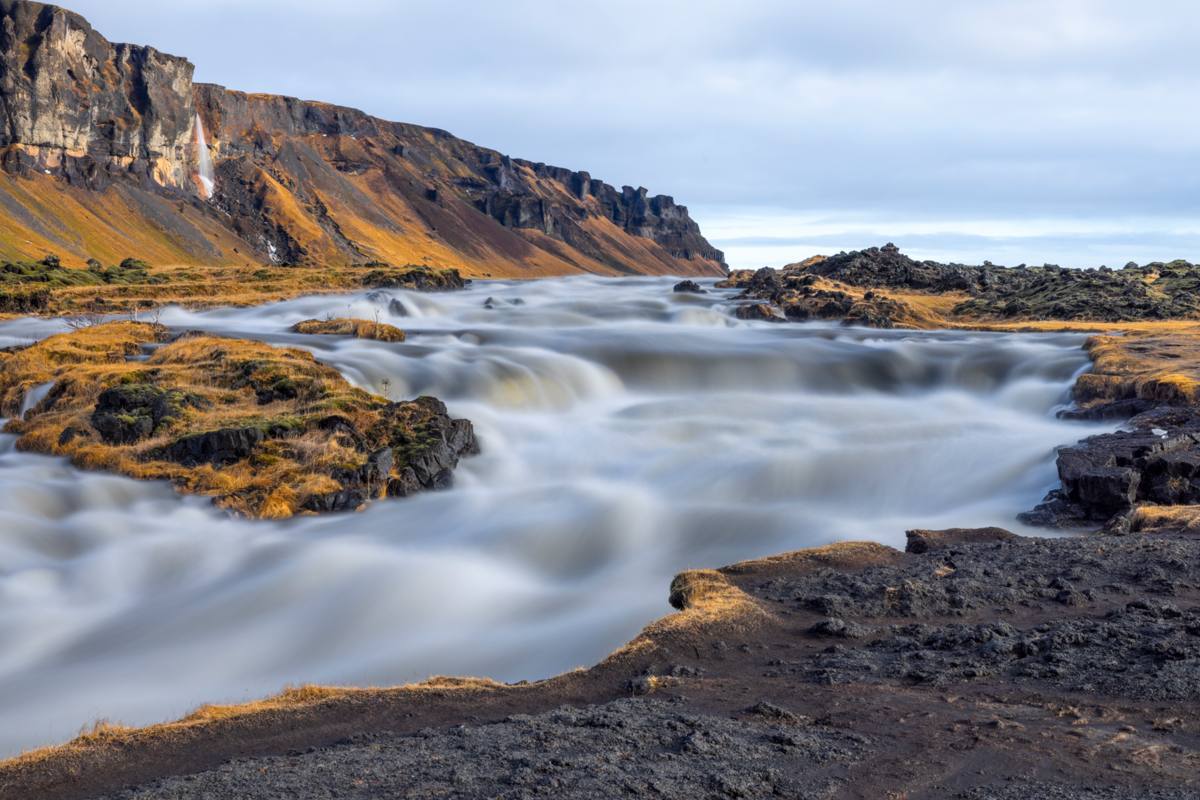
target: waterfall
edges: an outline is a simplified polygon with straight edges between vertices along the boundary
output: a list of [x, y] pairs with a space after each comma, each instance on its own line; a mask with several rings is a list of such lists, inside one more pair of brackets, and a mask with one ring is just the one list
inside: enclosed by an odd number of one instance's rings
[[205, 133], [201, 117], [197, 111], [195, 122], [197, 134], [197, 150], [198, 172], [197, 177], [200, 184], [203, 197], [207, 199], [212, 197], [215, 184], [213, 166], [210, 154], [208, 150]]

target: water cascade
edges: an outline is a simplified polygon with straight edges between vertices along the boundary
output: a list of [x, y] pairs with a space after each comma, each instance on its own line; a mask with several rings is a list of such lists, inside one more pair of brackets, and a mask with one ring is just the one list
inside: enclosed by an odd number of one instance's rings
[[[64, 460], [17, 451], [9, 434], [0, 439], [0, 756], [65, 739], [98, 717], [137, 725], [182, 715], [200, 703], [245, 700], [307, 682], [388, 686], [443, 673], [531, 679], [597, 661], [669, 609], [666, 590], [673, 574], [853, 537], [903, 547], [905, 528], [998, 525], [1022, 530], [1014, 518], [1055, 485], [1054, 448], [1105, 428], [1060, 420], [1053, 413], [1087, 362], [1080, 334], [872, 331], [824, 324], [780, 325], [736, 320], [723, 293], [673, 295], [671, 279], [574, 278], [542, 281], [480, 281], [461, 293], [430, 295], [393, 290], [304, 298], [252, 308], [162, 311], [161, 322], [178, 331], [195, 329], [307, 348], [359, 386], [403, 398], [432, 393], [476, 425], [483, 453], [462, 463], [451, 490], [376, 504], [363, 513], [253, 523], [224, 516], [201, 498], [180, 498], [169, 486], [74, 469]], [[287, 329], [299, 320], [332, 315], [380, 318], [409, 332], [404, 344], [297, 335]], [[0, 345], [54, 333], [53, 321], [29, 318], [0, 323]]]
[[197, 154], [198, 172], [197, 177], [201, 187], [202, 196], [206, 199], [212, 198], [215, 184], [213, 165], [208, 148], [202, 120], [198, 112], [195, 119], [197, 136]]

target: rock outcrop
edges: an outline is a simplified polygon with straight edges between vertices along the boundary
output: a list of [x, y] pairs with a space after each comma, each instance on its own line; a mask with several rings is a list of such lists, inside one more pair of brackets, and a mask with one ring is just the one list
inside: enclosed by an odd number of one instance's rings
[[400, 497], [448, 487], [460, 458], [479, 452], [471, 422], [452, 418], [442, 402], [429, 396], [395, 403], [350, 386], [338, 373], [306, 352], [237, 339], [171, 334], [163, 326], [113, 321], [54, 336], [29, 346], [0, 353], [0, 415], [12, 414], [34, 387], [52, 385], [34, 406], [4, 429], [19, 436], [17, 447], [69, 457], [80, 468], [109, 470], [137, 478], [170, 480], [183, 492], [210, 495], [218, 506], [251, 518], [285, 518], [296, 514], [354, 510], [382, 497]]
[[725, 280], [718, 283], [716, 288], [734, 288], [743, 290], [735, 299], [748, 301], [735, 307], [734, 314], [741, 319], [776, 322], [825, 320], [839, 320], [846, 324], [880, 328], [907, 327], [920, 327], [914, 310], [902, 303], [872, 291], [846, 291], [850, 287], [826, 280], [805, 268], [788, 267], [781, 270], [763, 268], [756, 271], [742, 270], [734, 272]]
[[1105, 266], [1094, 269], [1072, 269], [1055, 265], [1003, 267], [986, 262], [982, 265], [945, 264], [932, 261], [917, 261], [903, 254], [894, 244], [888, 244], [790, 265], [779, 270], [783, 275], [808, 274], [856, 287], [966, 296], [953, 309], [954, 316], [962, 319], [1083, 320], [1112, 322], [1163, 319], [1194, 318], [1200, 315], [1200, 265], [1178, 260], [1167, 263], [1155, 262], [1140, 266], [1131, 262], [1118, 271]]
[[2, 165], [7, 172], [46, 170], [97, 188], [114, 176], [135, 175], [155, 184], [178, 188], [188, 184], [194, 163], [194, 105], [191, 99], [193, 65], [183, 58], [164, 54], [151, 47], [109, 43], [78, 15], [57, 7], [16, 0], [0, 0], [0, 147], [4, 148]]
[[[100, 251], [114, 226], [128, 244], [155, 260], [190, 263], [359, 264], [373, 261], [455, 266], [477, 275], [537, 275], [576, 272], [722, 274], [724, 256], [706, 241], [685, 207], [643, 188], [615, 188], [585, 173], [513, 158], [457, 138], [444, 131], [377, 119], [357, 110], [285, 97], [242, 93], [192, 81], [193, 67], [187, 60], [146, 47], [109, 43], [81, 17], [58, 7], [20, 0], [0, 0], [0, 204], [21, 230], [0, 241], [0, 258], [42, 257], [48, 249], [77, 260], [114, 255]], [[213, 197], [198, 179], [200, 128], [216, 168]], [[73, 205], [88, 210], [111, 227], [104, 230], [81, 229]], [[35, 213], [46, 206], [61, 208], [62, 217]]]

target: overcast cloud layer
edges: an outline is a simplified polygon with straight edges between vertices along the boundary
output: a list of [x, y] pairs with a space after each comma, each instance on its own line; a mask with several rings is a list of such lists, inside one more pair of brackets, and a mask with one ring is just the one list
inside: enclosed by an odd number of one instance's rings
[[1097, 265], [1182, 257], [1200, 261], [1200, 135], [1200, 61], [1193, 53], [1200, 29], [1200, 6], [1189, 2], [1132, 3], [1118, 0], [822, 1], [671, 2], [508, 0], [504, 3], [443, 0], [171, 0], [67, 0], [112, 40], [151, 44], [196, 62], [198, 79], [245, 90], [289, 94], [354, 106], [387, 118], [436, 126], [510, 154], [583, 170], [615, 184], [643, 185], [685, 203], [734, 267], [787, 263], [808, 255], [893, 241], [916, 256], [959, 260]]

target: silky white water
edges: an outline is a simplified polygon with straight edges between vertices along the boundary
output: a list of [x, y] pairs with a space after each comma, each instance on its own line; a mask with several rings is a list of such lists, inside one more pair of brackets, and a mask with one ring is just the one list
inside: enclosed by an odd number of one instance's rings
[[[540, 677], [597, 661], [662, 613], [673, 574], [847, 538], [869, 538], [902, 547], [905, 528], [1016, 524], [1014, 517], [1054, 486], [1053, 448], [1101, 429], [1053, 417], [1086, 362], [1078, 335], [879, 332], [824, 325], [777, 325], [736, 321], [728, 312], [729, 292], [676, 296], [669, 280], [576, 278], [532, 283], [488, 282], [454, 294], [425, 295], [395, 291], [306, 298], [264, 307], [195, 313], [167, 308], [164, 324], [307, 347], [358, 385], [399, 398], [432, 393], [475, 423], [484, 453], [461, 464], [454, 490], [377, 504], [364, 513], [269, 523], [228, 519], [199, 498], [180, 498], [168, 486], [76, 471], [58, 459], [15, 452], [9, 435], [0, 441], [0, 754], [65, 739], [98, 717], [136, 725], [177, 717], [201, 703], [253, 699], [302, 682], [390, 685], [438, 674], [486, 675], [508, 680]], [[291, 323], [328, 314], [382, 319], [410, 332], [403, 345], [289, 334]], [[52, 320], [20, 320], [0, 326], [0, 347], [42, 337], [62, 327]]]
[[211, 156], [209, 152], [202, 120], [198, 112], [195, 117], [195, 124], [197, 139], [197, 148], [198, 178], [201, 184], [204, 198], [207, 199], [212, 197], [215, 185], [214, 171]]

